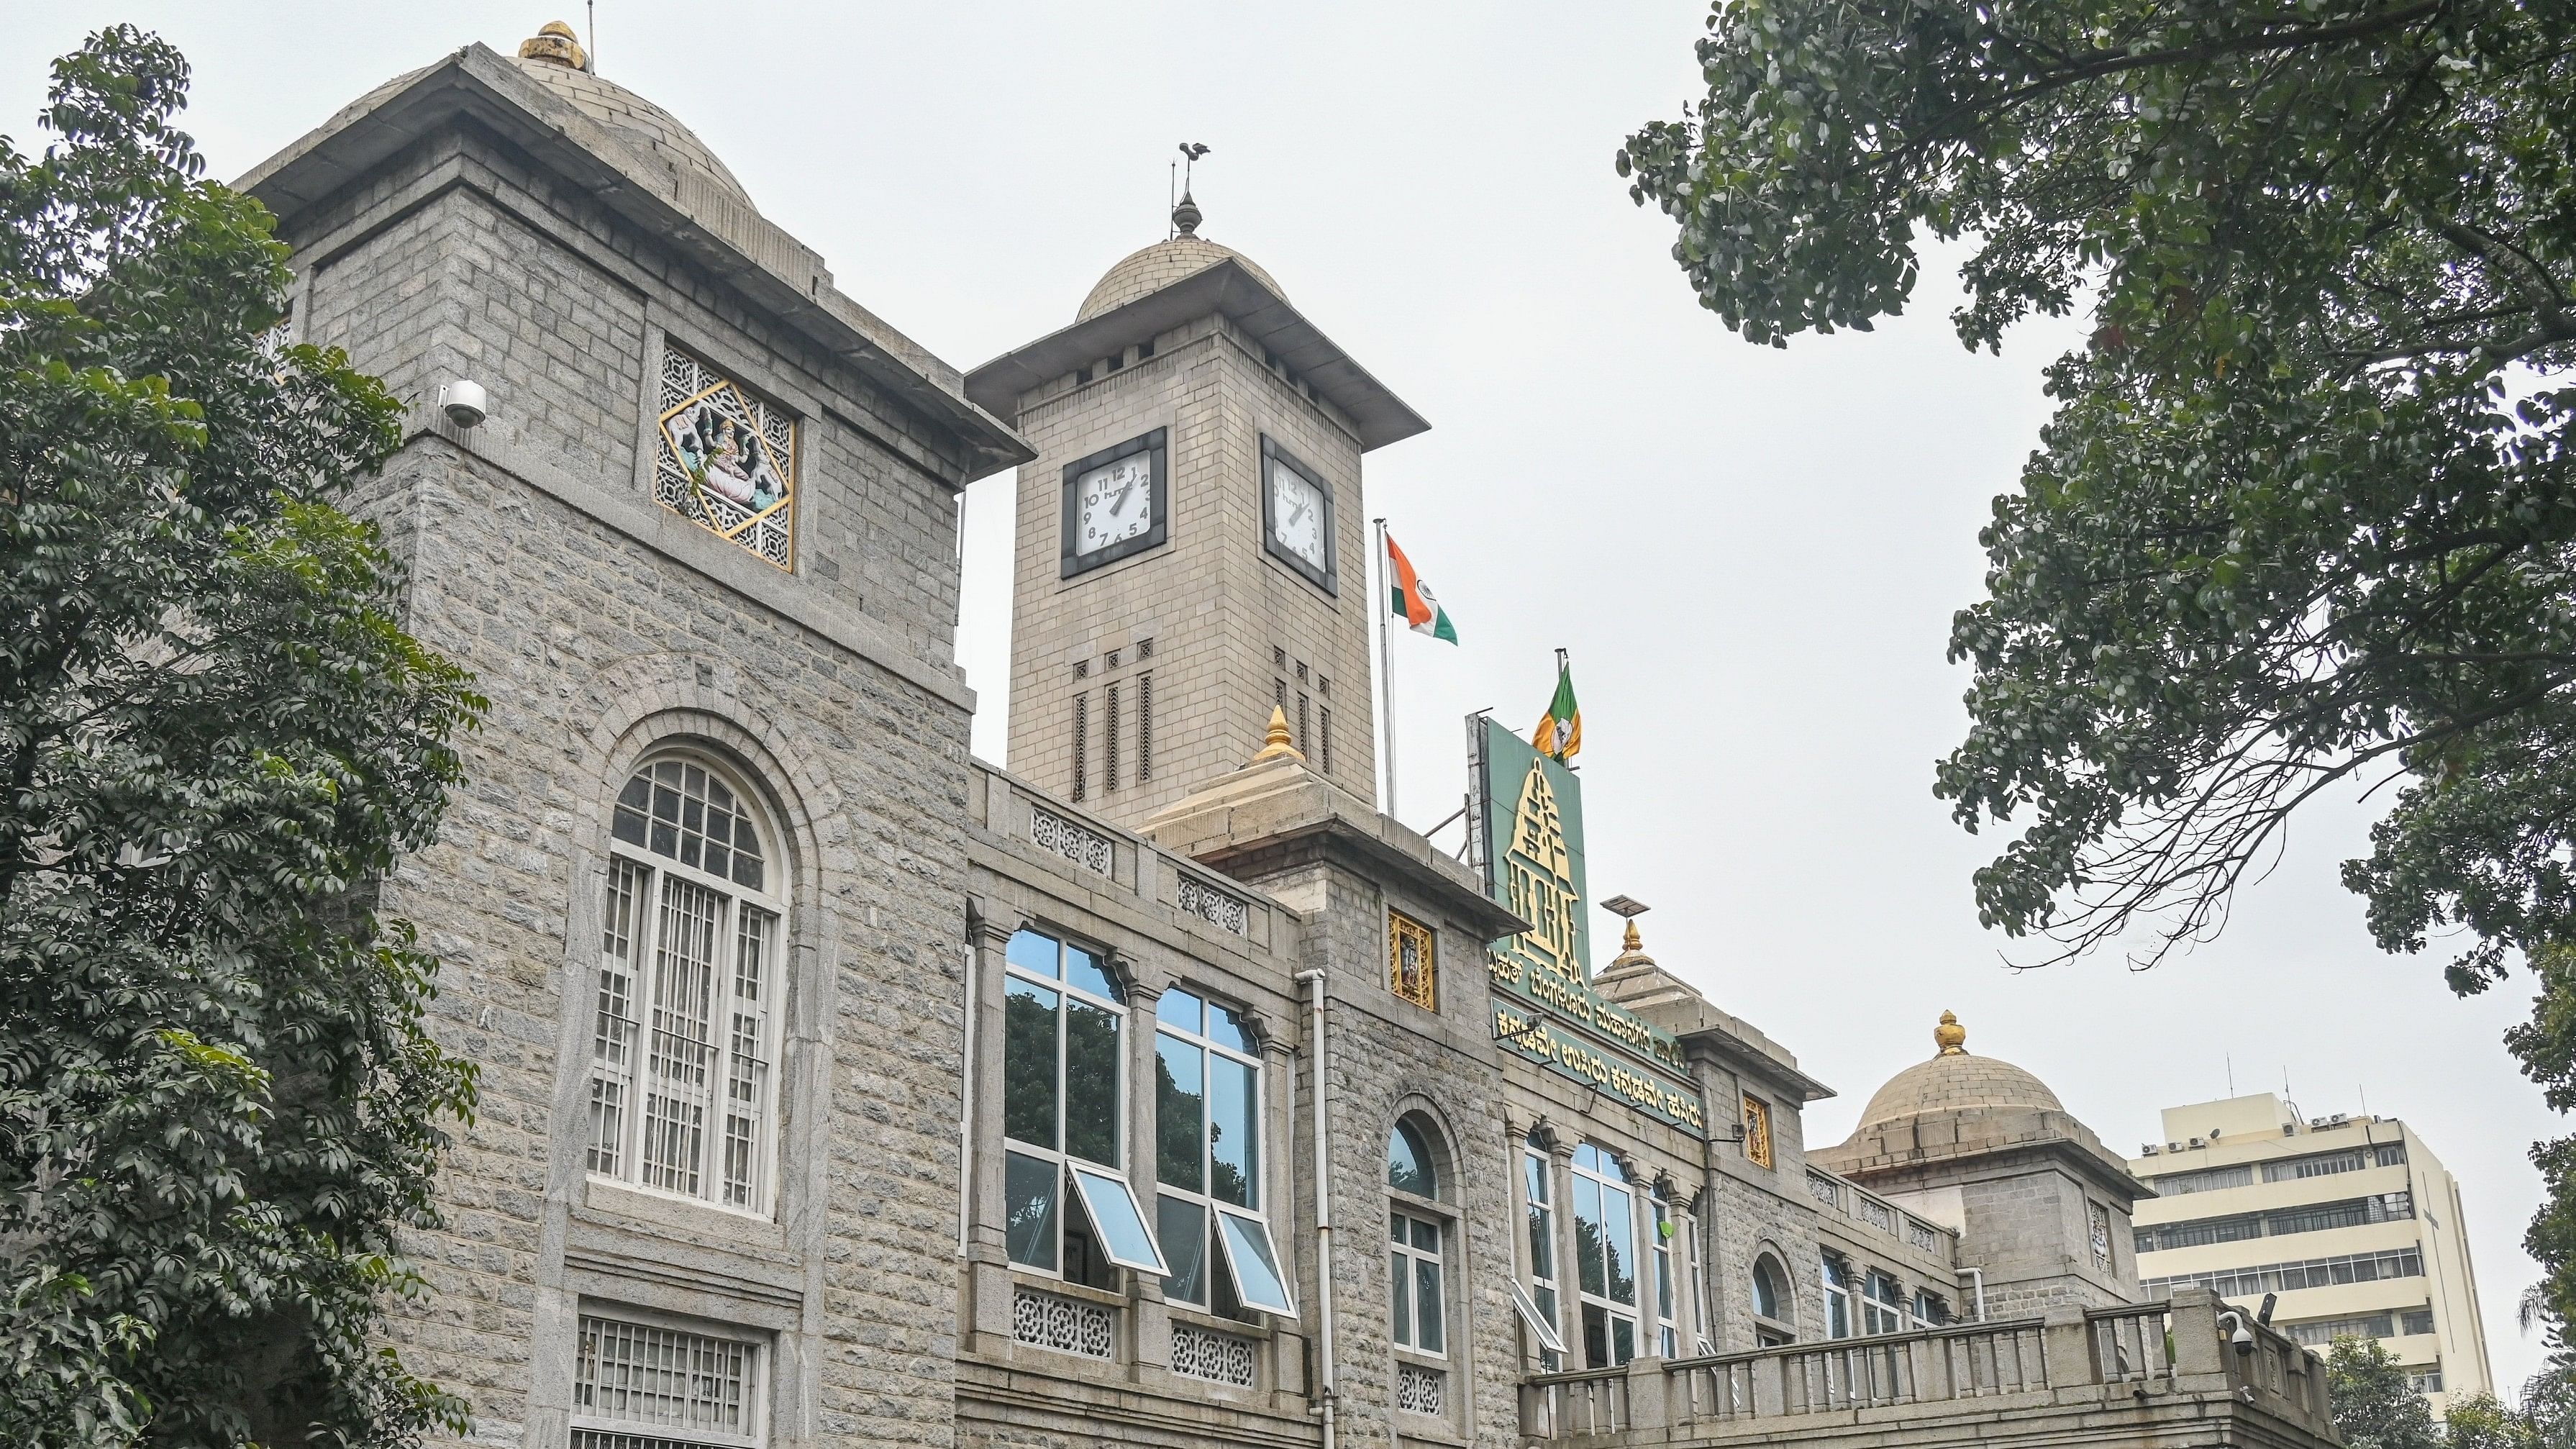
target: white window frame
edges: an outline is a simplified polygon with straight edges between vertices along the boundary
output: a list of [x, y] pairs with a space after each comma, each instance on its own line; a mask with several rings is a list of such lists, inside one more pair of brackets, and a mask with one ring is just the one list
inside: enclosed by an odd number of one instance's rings
[[[1241, 1307], [1292, 1319], [1296, 1317], [1293, 1289], [1268, 1223], [1265, 1186], [1270, 1160], [1266, 1144], [1267, 1081], [1240, 1010], [1178, 985], [1166, 990], [1156, 1004], [1154, 1050], [1160, 1063], [1164, 1038], [1198, 1054], [1201, 1121], [1198, 1136], [1198, 1190], [1161, 1181], [1161, 1102], [1157, 1094], [1154, 1163], [1138, 1165], [1138, 1176], [1151, 1182], [1156, 1201], [1155, 1231], [1162, 1235], [1161, 1199], [1168, 1198], [1198, 1211], [1204, 1301], [1182, 1297], [1167, 1280], [1166, 1300], [1216, 1312], [1217, 1275], [1221, 1272]], [[1248, 1113], [1252, 1143], [1250, 1169], [1245, 1178], [1249, 1203], [1231, 1203], [1215, 1195], [1216, 1168], [1215, 1135], [1211, 1132], [1214, 1062], [1222, 1060], [1245, 1070], [1250, 1082]], [[1227, 1235], [1226, 1221], [1254, 1239], [1280, 1289], [1275, 1298], [1253, 1302], [1264, 1295], [1259, 1285], [1247, 1296], [1244, 1273]], [[1228, 1012], [1246, 1046], [1236, 1047], [1220, 1040], [1208, 1028], [1208, 1012]], [[1197, 1004], [1197, 1026], [1164, 1015], [1176, 998]]]
[[[649, 757], [630, 771], [612, 819], [602, 901], [600, 965], [592, 1001], [594, 1025], [586, 1111], [588, 1177], [629, 1189], [767, 1220], [775, 1210], [779, 1066], [787, 977], [789, 904], [777, 834], [753, 795], [730, 771], [691, 754], [667, 753]], [[655, 848], [659, 789], [671, 782], [676, 772], [683, 804], [698, 804], [700, 861], [712, 858], [703, 828], [712, 818], [706, 786], [719, 786], [731, 795], [729, 819], [749, 826], [760, 865], [761, 886], [752, 886]], [[648, 1163], [647, 1129], [672, 1105], [701, 1112], [694, 1166]], [[704, 963], [667, 959], [680, 891], [714, 903], [703, 923], [713, 952]], [[702, 1040], [686, 1035], [694, 1010], [665, 1004], [691, 989], [680, 977], [700, 963], [708, 970]], [[636, 782], [649, 778], [644, 845], [617, 834]], [[736, 1127], [749, 1124], [748, 1153], [738, 1177], [732, 1171]], [[656, 1172], [697, 1177], [694, 1191], [654, 1179]], [[741, 1009], [747, 1000], [758, 1012], [747, 1033]], [[702, 1052], [704, 1067], [691, 1069], [684, 1058]], [[675, 830], [675, 847], [684, 848], [688, 836]], [[693, 803], [687, 797], [692, 782], [702, 788]], [[744, 998], [746, 980], [760, 995]]]
[[[1618, 1367], [1627, 1361], [1619, 1352], [1619, 1330], [1623, 1325], [1628, 1331], [1629, 1359], [1642, 1347], [1644, 1306], [1636, 1300], [1649, 1290], [1637, 1253], [1635, 1199], [1638, 1189], [1612, 1154], [1588, 1142], [1578, 1147], [1572, 1162], [1574, 1202], [1568, 1205], [1580, 1223], [1586, 1190], [1596, 1194], [1605, 1231], [1616, 1223], [1624, 1246], [1631, 1302], [1618, 1301], [1609, 1261], [1611, 1242], [1601, 1244], [1602, 1292], [1597, 1295], [1582, 1285], [1585, 1263], [1577, 1262], [1575, 1280], [1579, 1305], [1602, 1310], [1605, 1322], [1604, 1349], [1610, 1361], [1607, 1365], [1590, 1364], [1587, 1340], [1586, 1367]], [[1620, 1206], [1615, 1214], [1610, 1205], [1614, 1198]], [[1577, 1252], [1582, 1251], [1578, 1231]]]
[[[1909, 1304], [1903, 1282], [1894, 1274], [1883, 1269], [1863, 1269], [1860, 1298], [1862, 1336], [1874, 1336], [1904, 1332], [1908, 1326]], [[1879, 1291], [1883, 1284], [1889, 1296], [1881, 1297]]]
[[1855, 1337], [1854, 1291], [1848, 1280], [1852, 1271], [1850, 1264], [1828, 1251], [1820, 1257], [1820, 1280], [1823, 1288], [1825, 1311], [1824, 1331], [1828, 1341]]
[[[1389, 1245], [1391, 1329], [1395, 1348], [1420, 1357], [1446, 1361], [1452, 1325], [1446, 1310], [1445, 1251], [1450, 1236], [1444, 1216], [1418, 1207], [1406, 1196], [1389, 1195], [1390, 1241]], [[1441, 1340], [1437, 1346], [1425, 1346], [1421, 1329], [1427, 1318]], [[1432, 1243], [1427, 1248], [1419, 1243], [1417, 1229], [1428, 1228]], [[1426, 1270], [1433, 1290], [1427, 1301], [1420, 1288]]]
[[[997, 1071], [1003, 1072], [1004, 1120], [994, 1125], [1002, 1141], [1006, 1184], [1011, 1156], [1053, 1165], [1054, 1173], [1052, 1220], [1054, 1266], [1009, 1259], [1013, 1270], [1069, 1281], [1063, 1252], [1067, 1215], [1079, 1203], [1103, 1258], [1116, 1267], [1163, 1276], [1170, 1269], [1125, 1168], [1132, 1151], [1132, 1112], [1129, 1101], [1129, 1033], [1136, 1029], [1135, 1013], [1104, 952], [1050, 929], [1031, 925], [1013, 933], [1013, 940], [1024, 934], [1051, 942], [1057, 953], [1056, 975], [1046, 975], [1022, 966], [1005, 946], [1003, 981], [1006, 1020], [993, 1047]], [[1009, 1040], [1008, 1009], [1010, 983], [1017, 980], [1055, 995], [1054, 1145], [1033, 1143], [1009, 1134], [1007, 1053]], [[1117, 1028], [1110, 1099], [1118, 1116], [1109, 1147], [1118, 1161], [1105, 1163], [1072, 1150], [1070, 1133], [1068, 1007], [1076, 1002], [1106, 1011]], [[1089, 1204], [1092, 1192], [1119, 1193], [1143, 1230], [1152, 1258], [1119, 1252]], [[1065, 957], [1075, 951], [1083, 953], [1116, 995], [1106, 996], [1074, 982]]]
[[[1524, 1228], [1529, 1256], [1529, 1286], [1522, 1295], [1527, 1301], [1518, 1304], [1525, 1319], [1530, 1323], [1543, 1351], [1561, 1359], [1566, 1351], [1559, 1320], [1562, 1309], [1560, 1247], [1556, 1238], [1558, 1205], [1555, 1201], [1552, 1154], [1539, 1144], [1525, 1141], [1519, 1153]], [[1542, 1254], [1547, 1272], [1540, 1272]]]
[[[761, 1449], [768, 1441], [768, 1393], [772, 1343], [768, 1336], [726, 1325], [616, 1305], [584, 1305], [578, 1317], [573, 1352], [573, 1406], [569, 1420], [569, 1444], [575, 1449], [598, 1443], [632, 1445], [641, 1442], [678, 1449]], [[627, 1329], [646, 1334], [673, 1335], [740, 1350], [745, 1358], [741, 1375], [743, 1428], [737, 1431], [696, 1424], [611, 1416], [583, 1409], [584, 1391], [596, 1392], [596, 1382], [584, 1383], [584, 1370], [593, 1363], [586, 1352], [592, 1334], [603, 1329]], [[696, 1379], [698, 1365], [694, 1362], [680, 1372]]]
[[1666, 1360], [1685, 1356], [1685, 1348], [1702, 1353], [1714, 1353], [1700, 1327], [1698, 1303], [1699, 1271], [1695, 1222], [1687, 1211], [1650, 1191], [1652, 1246], [1656, 1267], [1656, 1304], [1657, 1346]]

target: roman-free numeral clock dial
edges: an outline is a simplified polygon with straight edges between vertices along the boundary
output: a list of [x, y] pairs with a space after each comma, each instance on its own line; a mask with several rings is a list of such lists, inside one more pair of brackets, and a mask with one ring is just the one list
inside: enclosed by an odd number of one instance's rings
[[1170, 509], [1166, 430], [1158, 429], [1070, 463], [1064, 468], [1061, 522], [1060, 576], [1067, 578], [1161, 545], [1167, 540]]
[[1337, 591], [1332, 490], [1327, 482], [1265, 436], [1262, 441], [1262, 470], [1264, 545], [1269, 553], [1328, 593]]

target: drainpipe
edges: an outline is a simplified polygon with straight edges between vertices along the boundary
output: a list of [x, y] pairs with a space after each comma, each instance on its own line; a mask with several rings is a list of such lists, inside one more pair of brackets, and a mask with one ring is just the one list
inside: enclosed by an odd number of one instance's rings
[[1335, 1449], [1336, 1372], [1333, 1342], [1332, 1271], [1332, 1238], [1326, 1096], [1329, 1081], [1325, 1029], [1325, 973], [1317, 969], [1298, 973], [1295, 979], [1308, 987], [1309, 1040], [1312, 1046], [1310, 1080], [1313, 1108], [1313, 1149], [1316, 1222], [1319, 1401], [1322, 1449]]
[[968, 1256], [973, 1172], [974, 1065], [976, 1060], [975, 1023], [979, 1012], [977, 963], [980, 952], [971, 930], [962, 961], [963, 1044], [962, 1049], [958, 1236], [958, 1257]]
[[1981, 1269], [1976, 1267], [1965, 1267], [1959, 1270], [1972, 1277], [1974, 1284], [1975, 1318], [1980, 1323], [1986, 1321], [1987, 1316], [1985, 1291]]

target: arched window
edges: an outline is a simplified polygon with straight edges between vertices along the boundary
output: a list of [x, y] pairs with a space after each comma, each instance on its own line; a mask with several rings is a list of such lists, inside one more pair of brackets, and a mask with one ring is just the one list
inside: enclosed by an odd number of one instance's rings
[[[1005, 1233], [1010, 1260], [1093, 1286], [1109, 1287], [1111, 1265], [1162, 1274], [1169, 1272], [1123, 1170], [1125, 994], [1096, 953], [1043, 932], [1023, 929], [1007, 942], [1004, 987], [1003, 1101]], [[1068, 1180], [1080, 1209], [1063, 1210]]]
[[1397, 1123], [1388, 1142], [1388, 1185], [1420, 1197], [1437, 1200], [1440, 1195], [1436, 1163], [1423, 1132], [1408, 1118]]
[[1792, 1342], [1795, 1313], [1788, 1277], [1777, 1258], [1766, 1252], [1756, 1257], [1752, 1272], [1752, 1295], [1758, 1348]]
[[598, 1177], [762, 1215], [770, 1211], [775, 1147], [774, 1064], [783, 992], [781, 927], [787, 907], [785, 874], [774, 861], [773, 837], [739, 789], [714, 768], [691, 760], [665, 757], [639, 768], [621, 792], [613, 813], [590, 1079], [588, 1169]]
[[1638, 1294], [1634, 1196], [1626, 1172], [1615, 1156], [1588, 1142], [1578, 1147], [1574, 1155], [1573, 1206], [1575, 1214], [1578, 1282], [1587, 1368], [1606, 1368], [1625, 1364], [1636, 1354]]
[[[1443, 1267], [1444, 1220], [1397, 1196], [1389, 1206], [1391, 1331], [1396, 1346], [1425, 1356], [1445, 1357], [1445, 1301]], [[1440, 1196], [1440, 1167], [1427, 1125], [1410, 1116], [1397, 1122], [1387, 1143], [1388, 1185], [1395, 1192], [1436, 1201]]]

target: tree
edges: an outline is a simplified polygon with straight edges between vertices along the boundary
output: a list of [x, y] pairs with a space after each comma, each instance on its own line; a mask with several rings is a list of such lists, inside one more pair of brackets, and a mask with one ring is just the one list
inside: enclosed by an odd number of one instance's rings
[[56, 63], [45, 123], [60, 139], [39, 158], [0, 144], [0, 1073], [0, 1441], [21, 1445], [409, 1442], [434, 1421], [462, 1429], [461, 1407], [374, 1344], [386, 1296], [419, 1287], [396, 1249], [401, 1229], [434, 1224], [430, 1188], [446, 1120], [471, 1110], [473, 1073], [423, 1030], [435, 963], [369, 894], [399, 852], [428, 842], [460, 765], [449, 740], [482, 710], [465, 676], [395, 627], [397, 572], [375, 533], [330, 503], [399, 446], [402, 406], [337, 352], [274, 345], [290, 279], [264, 207], [214, 183], [172, 118], [185, 102], [188, 67], [166, 43], [118, 26]]
[[2440, 1449], [2444, 1439], [2423, 1397], [2408, 1385], [2406, 1373], [2399, 1361], [2377, 1340], [2346, 1335], [2334, 1339], [2327, 1361], [2330, 1407], [2336, 1427], [2349, 1449]]
[[[2055, 415], [1984, 532], [1988, 596], [1954, 618], [1951, 657], [1973, 663], [1968, 737], [1937, 769], [1935, 789], [1966, 828], [2020, 827], [1973, 883], [1983, 923], [2052, 942], [2051, 961], [2117, 942], [2142, 966], [2222, 925], [2237, 884], [2275, 858], [2292, 813], [2322, 792], [2395, 788], [2367, 857], [2343, 868], [2383, 949], [2419, 952], [2437, 930], [2465, 943], [2447, 970], [2456, 991], [2484, 990], [2517, 958], [2576, 943], [2576, 431], [2576, 0], [1723, 0], [1697, 50], [1708, 92], [1689, 114], [1630, 136], [1618, 168], [1678, 225], [1674, 255], [1705, 306], [1757, 343], [1897, 314], [1917, 281], [1921, 235], [1967, 243], [1957, 334], [1974, 349], [2032, 313], [2090, 312], [2090, 338], [2046, 371]], [[2576, 1103], [2576, 996], [2513, 1043], [2559, 1107]], [[2533, 1248], [2554, 1266], [2554, 1302], [2576, 1305], [2576, 1143], [2547, 1160], [2565, 1229]]]

